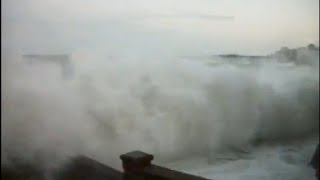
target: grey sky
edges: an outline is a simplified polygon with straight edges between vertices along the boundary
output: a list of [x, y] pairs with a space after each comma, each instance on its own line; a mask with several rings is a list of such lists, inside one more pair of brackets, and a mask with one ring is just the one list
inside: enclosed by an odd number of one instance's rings
[[318, 43], [319, 35], [319, 0], [313, 0], [187, 0], [89, 0], [2, 0], [2, 35], [3, 39], [2, 46], [6, 49], [13, 49], [25, 52], [71, 52], [83, 49], [98, 49], [113, 53], [138, 53], [142, 51], [169, 53], [234, 53], [263, 54], [268, 53], [282, 46], [294, 47], [307, 45], [309, 43]]

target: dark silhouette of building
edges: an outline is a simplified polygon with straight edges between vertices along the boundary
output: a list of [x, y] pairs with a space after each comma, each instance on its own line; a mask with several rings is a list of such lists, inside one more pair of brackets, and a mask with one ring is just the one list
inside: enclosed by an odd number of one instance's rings
[[23, 55], [23, 59], [25, 59], [29, 65], [35, 65], [39, 63], [52, 63], [57, 65], [61, 68], [61, 72], [62, 76], [64, 79], [68, 79], [72, 77], [73, 75], [73, 66], [70, 59], [69, 55], [65, 54], [26, 54], [28, 55]]

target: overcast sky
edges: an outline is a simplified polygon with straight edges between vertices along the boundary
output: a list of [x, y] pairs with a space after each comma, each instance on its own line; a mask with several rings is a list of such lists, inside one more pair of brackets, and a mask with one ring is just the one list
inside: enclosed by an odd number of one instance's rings
[[155, 52], [188, 54], [219, 53], [266, 54], [278, 49], [282, 46], [296, 47], [318, 42], [319, 36], [319, 0], [2, 0], [2, 23], [2, 46], [3, 50], [12, 49], [27, 53], [56, 52], [66, 52], [70, 53], [87, 49], [103, 50], [109, 53], [126, 53], [133, 52], [137, 53], [146, 51]]

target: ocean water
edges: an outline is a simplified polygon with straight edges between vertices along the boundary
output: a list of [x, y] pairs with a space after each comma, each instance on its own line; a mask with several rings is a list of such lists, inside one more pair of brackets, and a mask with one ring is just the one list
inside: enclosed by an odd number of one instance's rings
[[315, 145], [319, 142], [318, 138], [314, 137], [298, 141], [292, 142], [287, 144], [281, 143], [270, 145], [262, 145], [253, 149], [250, 153], [245, 155], [236, 153], [232, 154], [216, 154], [221, 158], [214, 162], [210, 162], [207, 157], [195, 157], [168, 163], [162, 165], [176, 170], [203, 177], [210, 179], [239, 180], [258, 180], [256, 179], [266, 180], [273, 179], [280, 180], [284, 179], [289, 180], [300, 180], [305, 179], [316, 180], [315, 174], [315, 170], [311, 167], [308, 164], [315, 150]]

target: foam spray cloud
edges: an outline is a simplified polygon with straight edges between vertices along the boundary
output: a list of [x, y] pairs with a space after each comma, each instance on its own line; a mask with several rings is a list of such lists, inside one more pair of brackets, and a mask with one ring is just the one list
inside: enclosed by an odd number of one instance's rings
[[267, 60], [263, 63], [242, 65], [225, 62], [218, 65], [208, 65], [203, 62], [173, 57], [121, 57], [117, 59], [110, 59], [87, 54], [75, 53], [72, 58], [76, 70], [73, 80], [62, 80], [59, 73], [52, 66], [30, 67], [25, 64], [20, 57], [2, 56], [3, 69], [2, 84], [2, 126], [1, 147], [2, 165], [20, 160], [37, 164], [41, 163], [45, 167], [53, 167], [69, 157], [82, 154], [96, 159], [116, 168], [120, 167], [118, 156], [122, 153], [134, 150], [139, 150], [154, 153], [159, 161], [167, 161], [191, 155], [215, 156], [221, 150], [229, 150], [251, 146], [257, 141], [263, 142], [303, 137], [318, 131], [319, 115], [318, 107], [319, 85], [318, 69], [311, 66], [288, 65]]

